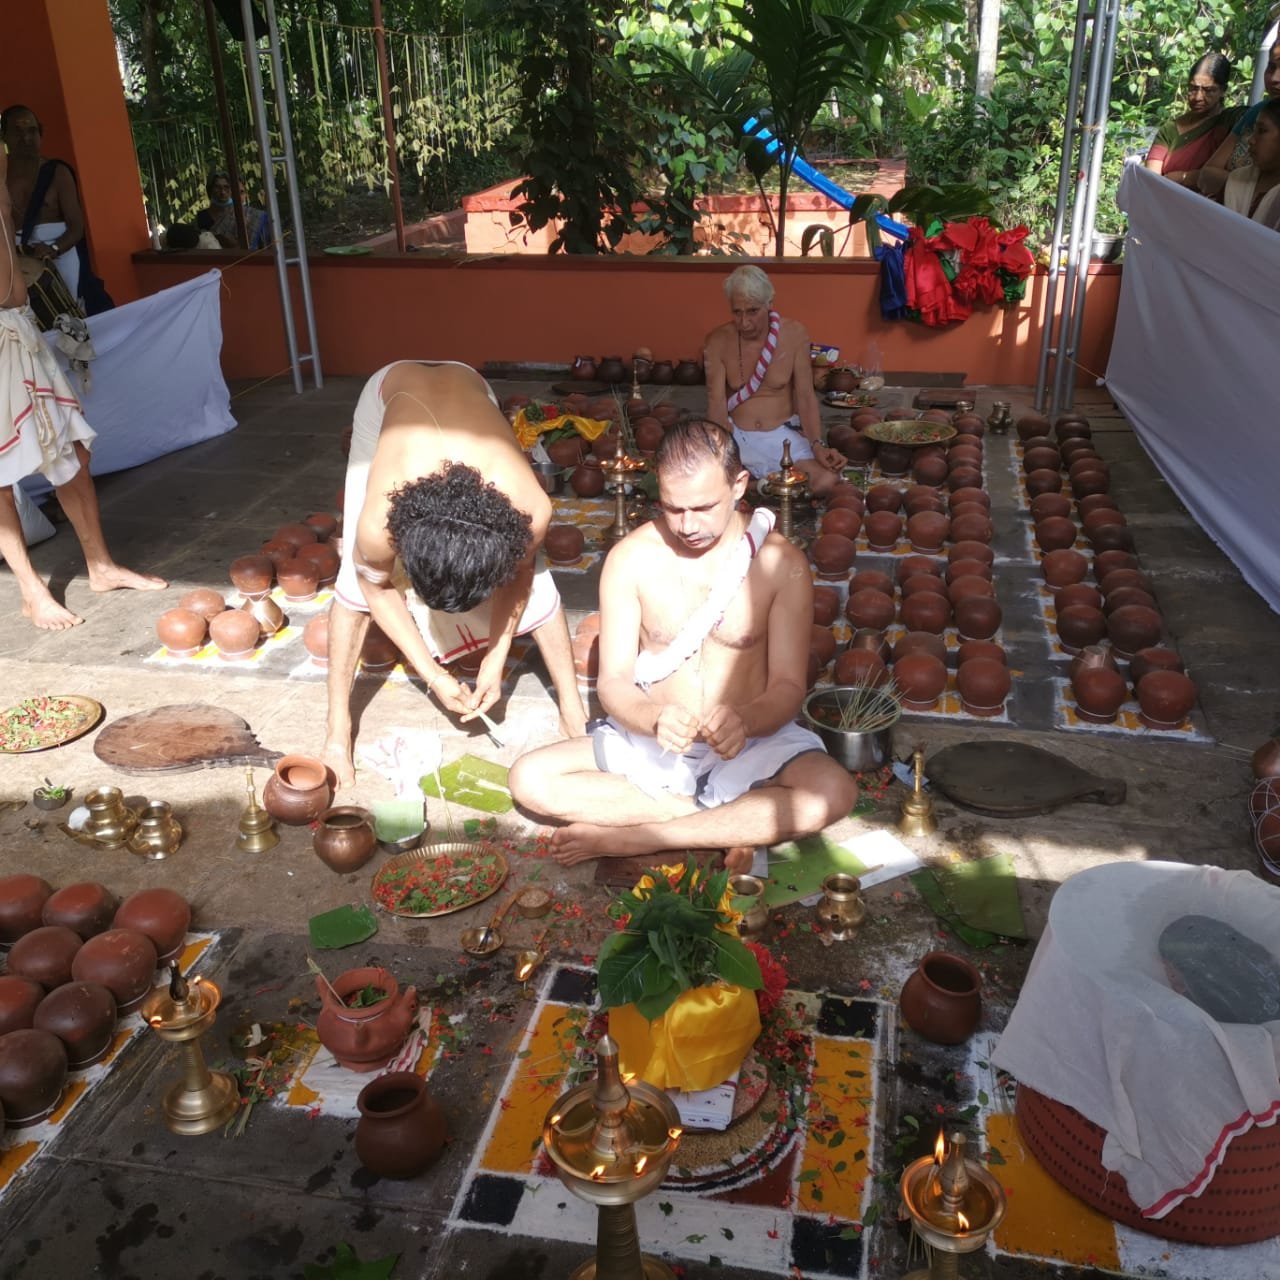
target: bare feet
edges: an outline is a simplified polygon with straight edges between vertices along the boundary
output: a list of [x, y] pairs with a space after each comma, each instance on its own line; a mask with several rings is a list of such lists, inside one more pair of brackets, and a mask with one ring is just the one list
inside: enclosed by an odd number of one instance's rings
[[569, 866], [600, 857], [624, 857], [655, 853], [663, 847], [655, 838], [651, 828], [644, 824], [625, 827], [610, 827], [587, 823], [572, 823], [555, 831], [551, 841], [552, 857], [562, 865]]
[[37, 628], [54, 631], [66, 630], [81, 624], [84, 620], [61, 605], [46, 591], [42, 597], [32, 600], [23, 600], [22, 613], [29, 618]]
[[141, 574], [112, 562], [97, 568], [89, 568], [89, 582], [91, 589], [97, 592], [108, 592], [120, 589], [151, 591], [163, 589], [168, 585], [164, 579], [151, 575]]
[[338, 788], [352, 786], [355, 781], [355, 773], [350, 745], [340, 742], [326, 741], [321, 753], [321, 759], [335, 775]]

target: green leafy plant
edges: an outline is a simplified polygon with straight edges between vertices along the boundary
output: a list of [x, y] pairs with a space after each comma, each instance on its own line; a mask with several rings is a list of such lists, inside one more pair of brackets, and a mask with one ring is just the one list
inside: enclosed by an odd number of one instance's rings
[[602, 944], [597, 963], [598, 988], [603, 1008], [632, 1004], [649, 1021], [661, 1017], [684, 991], [723, 982], [758, 991], [763, 981], [758, 961], [752, 951], [738, 939], [734, 927], [736, 915], [729, 906], [728, 870], [709, 874], [691, 860], [681, 866], [659, 868], [659, 875], [644, 875], [634, 888], [619, 896], [612, 909], [623, 926]]
[[70, 787], [59, 784], [54, 784], [46, 777], [44, 781], [45, 785], [35, 789], [35, 794], [45, 799], [52, 800], [65, 800], [70, 792]]

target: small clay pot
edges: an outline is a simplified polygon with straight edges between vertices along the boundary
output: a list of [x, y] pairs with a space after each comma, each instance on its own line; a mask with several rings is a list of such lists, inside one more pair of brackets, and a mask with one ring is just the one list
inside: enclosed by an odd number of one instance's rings
[[1139, 718], [1150, 727], [1160, 729], [1174, 729], [1182, 725], [1195, 703], [1197, 692], [1195, 684], [1184, 674], [1173, 670], [1155, 670], [1147, 673], [1137, 683], [1136, 693], [1141, 710]]
[[902, 704], [907, 710], [922, 711], [932, 710], [946, 686], [947, 670], [942, 661], [930, 654], [916, 653], [895, 660], [893, 674], [902, 695]]
[[65, 1048], [69, 1071], [81, 1070], [101, 1060], [110, 1048], [116, 1027], [117, 1013], [116, 1001], [110, 990], [98, 983], [74, 982], [62, 986], [45, 997], [34, 1015], [34, 1028], [56, 1035]]
[[655, 360], [650, 371], [649, 379], [652, 384], [659, 385], [671, 385], [674, 380], [674, 373], [672, 361], [666, 360]]
[[945, 516], [948, 511], [948, 505], [939, 495], [933, 494], [929, 496], [908, 496], [904, 501], [904, 512], [908, 519], [913, 516], [925, 513], [934, 513]]
[[1129, 606], [1139, 606], [1155, 610], [1156, 606], [1155, 597], [1149, 592], [1133, 587], [1120, 587], [1105, 595], [1103, 610], [1109, 616], [1121, 608]]
[[604, 492], [606, 480], [605, 475], [597, 460], [593, 458], [587, 463], [577, 465], [570, 477], [570, 485], [576, 495], [583, 498], [597, 498]]
[[[335, 581], [340, 564], [339, 555], [326, 543], [315, 542], [298, 549], [296, 559], [311, 566], [315, 570], [318, 585], [328, 585]], [[277, 571], [278, 576], [284, 566], [278, 566]]]
[[862, 520], [858, 513], [848, 508], [835, 508], [827, 511], [822, 518], [819, 529], [822, 534], [836, 534], [855, 541], [861, 528]]
[[891, 651], [885, 632], [881, 630], [869, 628], [859, 628], [854, 631], [849, 642], [849, 649], [862, 650], [876, 654], [886, 665], [890, 659]]
[[828, 511], [839, 509], [845, 509], [854, 510], [860, 517], [865, 513], [866, 503], [864, 495], [854, 487], [845, 483], [838, 483], [828, 494], [826, 500], [826, 507]]
[[317, 568], [311, 562], [296, 558], [284, 562], [278, 567], [277, 578], [287, 600], [294, 603], [306, 602], [316, 597], [319, 579]]
[[971, 714], [981, 717], [997, 716], [1002, 712], [1012, 684], [1010, 672], [1005, 664], [987, 658], [976, 658], [960, 665], [957, 671], [957, 685], [964, 710]]
[[598, 461], [604, 462], [616, 457], [621, 434], [617, 427], [612, 427], [594, 440], [590, 446], [591, 452]]
[[551, 461], [558, 466], [564, 468], [578, 465], [583, 459], [585, 453], [584, 442], [581, 436], [573, 435], [550, 443], [544, 446]]
[[828, 428], [827, 439], [830, 446], [840, 452], [845, 453], [846, 447], [858, 438], [858, 431], [850, 425], [844, 424], [837, 424]]
[[207, 630], [207, 624], [204, 616], [192, 610], [179, 607], [163, 612], [156, 621], [156, 633], [161, 643], [172, 656], [189, 656], [197, 652], [203, 645]]
[[29, 932], [41, 926], [43, 906], [54, 891], [47, 881], [26, 872], [0, 878], [0, 946], [7, 947]]
[[912, 575], [903, 582], [901, 587], [904, 600], [923, 592], [946, 596], [948, 591], [946, 583], [937, 574], [921, 573]]
[[971, 596], [960, 601], [955, 607], [955, 621], [961, 640], [988, 640], [995, 635], [1001, 624], [1003, 615], [1000, 606], [995, 600], [978, 596]]
[[905, 658], [913, 655], [924, 654], [935, 658], [945, 665], [947, 651], [945, 642], [941, 634], [921, 631], [905, 632], [893, 645], [893, 661], [895, 665]]
[[922, 512], [910, 516], [907, 522], [907, 534], [914, 552], [921, 553], [931, 553], [940, 551], [950, 529], [950, 521], [943, 515], [932, 512]]
[[367, 810], [354, 806], [341, 806], [329, 809], [321, 815], [313, 839], [313, 851], [330, 869], [341, 874], [355, 871], [366, 864], [374, 854], [377, 843], [372, 816]]
[[273, 536], [275, 540], [288, 542], [292, 544], [296, 551], [302, 547], [316, 540], [316, 532], [311, 526], [301, 523], [291, 523], [279, 527]]
[[274, 569], [278, 570], [279, 566], [283, 563], [294, 558], [295, 549], [292, 543], [287, 541], [273, 539], [264, 543], [261, 553], [271, 561]]
[[314, 663], [322, 667], [327, 667], [328, 659], [328, 642], [329, 616], [327, 612], [310, 619], [303, 630], [303, 644]]
[[946, 594], [953, 607], [957, 607], [963, 601], [970, 598], [982, 598], [995, 600], [995, 589], [991, 579], [981, 574], [965, 575], [957, 575], [947, 585]]
[[1116, 609], [1110, 614], [1106, 621], [1108, 635], [1118, 656], [1127, 658], [1142, 649], [1158, 645], [1163, 623], [1158, 612], [1151, 608], [1138, 605], [1131, 605]]
[[333, 792], [329, 781], [327, 768], [321, 760], [303, 755], [295, 754], [285, 756], [275, 764], [273, 773], [264, 786], [262, 805], [272, 817], [290, 826], [304, 826], [315, 820], [331, 805]]
[[198, 588], [186, 593], [180, 600], [178, 607], [198, 614], [207, 622], [227, 607], [224, 597], [219, 593], [209, 588]]
[[975, 504], [990, 512], [991, 504], [990, 496], [983, 489], [977, 488], [960, 488], [950, 492], [949, 505], [952, 511], [968, 504]]
[[1049, 517], [1068, 518], [1072, 512], [1072, 503], [1070, 498], [1059, 492], [1042, 492], [1031, 500], [1030, 509], [1033, 521], [1037, 523]]
[[636, 446], [641, 453], [648, 455], [655, 453], [665, 434], [665, 430], [662, 424], [658, 419], [651, 417], [643, 417], [634, 423], [633, 429]]
[[869, 463], [877, 456], [877, 443], [869, 437], [859, 434], [847, 442], [845, 446], [840, 448], [840, 452], [852, 463]]
[[1113, 568], [1099, 578], [1099, 586], [1105, 596], [1110, 597], [1113, 592], [1123, 588], [1135, 588], [1151, 594], [1152, 589], [1150, 579], [1136, 568]]
[[1072, 679], [1072, 689], [1076, 699], [1077, 713], [1081, 719], [1094, 723], [1112, 723], [1127, 696], [1127, 687], [1123, 678], [1119, 673], [1104, 666], [1099, 666], [1082, 670]]
[[1127, 525], [1127, 520], [1121, 512], [1113, 508], [1100, 508], [1092, 511], [1083, 517], [1082, 524], [1085, 535], [1091, 539], [1103, 526], [1114, 525], [1122, 526]]
[[958, 542], [970, 542], [989, 543], [994, 533], [993, 524], [988, 516], [973, 510], [964, 512], [952, 518], [950, 530], [951, 537]]
[[[338, 521], [336, 517], [328, 512], [315, 512], [305, 517], [303, 523], [312, 530], [313, 534], [318, 541], [326, 541], [336, 533], [338, 528]], [[523, 399], [528, 404], [528, 398], [516, 397], [510, 399]]]
[[903, 625], [910, 631], [926, 631], [941, 635], [951, 621], [952, 607], [948, 599], [944, 596], [932, 593], [920, 593], [904, 601], [899, 614]]
[[6, 1128], [21, 1128], [42, 1121], [55, 1110], [64, 1089], [68, 1069], [66, 1052], [61, 1041], [52, 1032], [34, 1029], [14, 1031], [0, 1037], [0, 1103]]
[[902, 517], [894, 512], [885, 510], [868, 513], [866, 517], [864, 527], [869, 546], [873, 550], [882, 551], [893, 550], [902, 534], [903, 524]]
[[893, 598], [876, 589], [865, 589], [851, 593], [845, 611], [846, 616], [855, 628], [864, 628], [882, 630], [894, 620], [895, 608]]
[[115, 914], [113, 923], [116, 928], [137, 930], [149, 937], [156, 949], [159, 963], [166, 964], [177, 957], [182, 948], [191, 919], [191, 908], [186, 899], [174, 891], [163, 886], [136, 891], [124, 900]]
[[1077, 501], [1076, 506], [1082, 518], [1100, 510], [1118, 510], [1117, 504], [1110, 494], [1091, 494]]
[[1077, 414], [1063, 414], [1055, 421], [1054, 432], [1055, 437], [1061, 441], [1073, 438], [1090, 439], [1092, 432], [1087, 419]]
[[924, 555], [918, 554], [911, 554], [903, 557], [896, 562], [895, 572], [898, 583], [904, 583], [908, 578], [921, 574], [931, 574], [939, 577], [942, 571], [942, 566], [940, 562]]
[[1262, 780], [1280, 777], [1280, 738], [1271, 738], [1256, 749], [1251, 758], [1251, 767], [1255, 778]]
[[1025, 440], [1041, 434], [1047, 433], [1050, 428], [1050, 422], [1048, 418], [1038, 413], [1029, 413], [1018, 417], [1015, 426], [1016, 432], [1021, 440]]
[[1083, 470], [1072, 476], [1070, 483], [1072, 492], [1078, 500], [1094, 494], [1109, 492], [1110, 482], [1109, 476], [1104, 472], [1095, 468]]
[[953, 473], [961, 467], [970, 467], [976, 470], [980, 471], [982, 464], [982, 450], [973, 446], [961, 445], [956, 445], [949, 450], [947, 454], [948, 467], [949, 473]]
[[377, 1176], [396, 1179], [414, 1178], [430, 1166], [443, 1148], [447, 1135], [444, 1114], [429, 1090], [425, 1078], [411, 1071], [385, 1073], [373, 1080], [362, 1089], [356, 1101], [360, 1116], [355, 1133], [355, 1151], [362, 1165]]
[[868, 513], [884, 511], [897, 512], [901, 510], [904, 498], [904, 491], [893, 485], [881, 484], [874, 486], [867, 491], [865, 509]]
[[83, 939], [72, 929], [59, 925], [48, 925], [34, 929], [15, 942], [9, 952], [6, 971], [11, 975], [28, 978], [40, 983], [47, 991], [71, 981], [71, 968], [75, 956], [83, 944]]
[[1040, 495], [1050, 493], [1060, 493], [1062, 486], [1062, 475], [1057, 469], [1041, 469], [1028, 474], [1025, 482], [1029, 498], [1033, 499]]
[[126, 1014], [138, 1008], [151, 989], [158, 962], [155, 946], [148, 936], [133, 928], [112, 928], [84, 942], [73, 959], [71, 976], [74, 981], [96, 983], [107, 987], [115, 998], [119, 1013]]
[[[363, 967], [347, 971], [328, 983], [317, 977], [316, 986], [323, 1007], [316, 1024], [317, 1037], [343, 1067], [358, 1072], [375, 1071], [387, 1064], [403, 1044], [417, 1012], [417, 989], [411, 985], [402, 992], [393, 974], [381, 967]], [[384, 998], [366, 1006], [351, 1006], [345, 1002], [368, 986], [384, 992]]]
[[920, 484], [931, 486], [940, 486], [944, 484], [949, 473], [949, 468], [946, 460], [932, 456], [923, 456], [916, 459], [912, 467], [912, 476]]
[[1118, 672], [1118, 665], [1110, 647], [1106, 645], [1086, 645], [1072, 659], [1069, 669], [1070, 678], [1074, 682], [1077, 676], [1085, 670], [1102, 667]]
[[1085, 556], [1070, 548], [1058, 548], [1045, 553], [1041, 565], [1043, 576], [1050, 587], [1056, 590], [1066, 586], [1082, 582], [1088, 572], [1088, 562]]
[[269, 596], [263, 596], [245, 601], [240, 607], [241, 611], [248, 614], [259, 623], [260, 637], [264, 639], [274, 635], [285, 625], [286, 619], [283, 609]]
[[1119, 568], [1138, 569], [1139, 561], [1131, 552], [1122, 549], [1106, 550], [1095, 555], [1093, 565], [1094, 579], [1100, 583], [1113, 571]]
[[914, 461], [914, 454], [911, 448], [889, 444], [880, 444], [877, 450], [876, 458], [882, 474], [889, 476], [900, 476], [906, 473]]
[[0, 1036], [15, 1030], [32, 1028], [35, 1011], [45, 996], [44, 988], [40, 983], [32, 979], [15, 975], [0, 975]]
[[817, 655], [821, 666], [825, 667], [835, 655], [836, 647], [836, 640], [831, 628], [814, 624], [811, 629], [810, 651]]
[[585, 538], [581, 529], [574, 525], [554, 524], [548, 527], [544, 543], [544, 547], [547, 557], [551, 562], [559, 564], [571, 564], [580, 558], [585, 548]]
[[377, 625], [371, 622], [366, 633], [365, 639], [361, 647], [360, 662], [362, 668], [371, 671], [385, 671], [393, 667], [400, 657], [399, 651], [395, 645]]
[[947, 483], [948, 489], [952, 492], [973, 488], [980, 488], [983, 482], [982, 474], [979, 468], [962, 463], [958, 465], [951, 465]]
[[981, 541], [956, 539], [948, 549], [947, 554], [948, 563], [953, 565], [956, 561], [970, 559], [977, 560], [989, 566], [994, 563], [994, 553], [988, 544]]
[[1114, 550], [1132, 551], [1134, 544], [1134, 538], [1131, 529], [1125, 526], [1108, 525], [1097, 529], [1090, 535], [1089, 541], [1095, 552]]
[[1058, 610], [1080, 606], [1101, 612], [1104, 602], [1101, 592], [1086, 583], [1081, 582], [1067, 585], [1058, 589], [1055, 593], [1055, 605]]
[[1057, 610], [1055, 626], [1063, 648], [1069, 653], [1075, 653], [1087, 646], [1099, 643], [1107, 635], [1107, 622], [1101, 611], [1081, 606], [1073, 606]]
[[1044, 470], [1056, 471], [1060, 469], [1062, 460], [1059, 451], [1052, 447], [1038, 447], [1027, 449], [1024, 453], [1022, 464], [1023, 470], [1028, 474], [1035, 471]]
[[891, 598], [894, 596], [894, 582], [886, 573], [874, 570], [865, 570], [855, 574], [851, 579], [849, 585], [849, 596], [864, 590], [877, 591]]
[[42, 918], [44, 925], [59, 925], [71, 929], [85, 941], [110, 927], [118, 904], [115, 896], [102, 884], [95, 882], [79, 882], [54, 892], [44, 904]]
[[890, 677], [886, 666], [880, 655], [867, 649], [849, 648], [838, 656], [834, 671], [834, 678], [837, 685], [876, 687], [889, 683]]
[[217, 647], [220, 657], [227, 660], [241, 660], [249, 656], [257, 644], [261, 633], [260, 625], [256, 619], [242, 610], [232, 609], [216, 616], [209, 625], [211, 638]]
[[972, 661], [993, 661], [1008, 666], [1007, 654], [1001, 646], [989, 640], [966, 640], [960, 644], [957, 653], [957, 669]]
[[673, 375], [675, 384], [689, 386], [698, 385], [703, 382], [703, 369], [700, 362], [692, 359], [684, 359], [677, 364]]
[[813, 588], [813, 620], [816, 625], [830, 626], [840, 614], [840, 595], [836, 588], [818, 585]]
[[1141, 649], [1133, 655], [1129, 667], [1129, 677], [1135, 687], [1148, 674], [1154, 671], [1163, 670], [1185, 673], [1184, 665], [1179, 655], [1173, 650], [1159, 646]]
[[1043, 552], [1072, 548], [1076, 540], [1078, 532], [1074, 521], [1068, 518], [1051, 516], [1035, 524], [1035, 541]]
[[849, 538], [834, 534], [822, 534], [814, 540], [809, 549], [810, 557], [817, 569], [819, 576], [831, 579], [845, 577], [849, 572], [856, 557], [856, 544]]
[[275, 575], [275, 566], [272, 560], [265, 554], [241, 556], [232, 562], [229, 569], [229, 576], [234, 586], [247, 598], [266, 594], [271, 588]]
[[986, 424], [980, 416], [972, 412], [962, 412], [953, 416], [952, 423], [959, 432], [982, 437], [986, 431]]
[[948, 1045], [960, 1044], [971, 1036], [981, 1017], [981, 981], [977, 970], [964, 959], [947, 953], [931, 952], [923, 957], [916, 970], [907, 980], [900, 993], [899, 1006], [907, 1025], [921, 1037], [934, 1043]]
[[980, 578], [988, 582], [992, 582], [993, 570], [991, 565], [975, 559], [959, 560], [948, 564], [945, 576], [946, 581], [949, 586], [963, 578], [970, 577]]
[[594, 357], [580, 355], [575, 357], [569, 371], [572, 380], [586, 382], [597, 380], [597, 367]]

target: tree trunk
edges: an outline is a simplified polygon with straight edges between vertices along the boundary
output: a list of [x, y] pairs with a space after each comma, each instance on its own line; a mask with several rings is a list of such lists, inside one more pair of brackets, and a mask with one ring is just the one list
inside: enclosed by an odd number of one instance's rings
[[791, 174], [791, 163], [788, 159], [780, 167], [778, 214], [776, 221], [776, 233], [775, 252], [777, 257], [781, 258], [785, 256], [785, 229], [787, 213], [787, 200], [789, 181]]
[[164, 96], [161, 49], [163, 38], [159, 17], [169, 8], [169, 0], [142, 0], [139, 8], [140, 38], [140, 58], [143, 67], [144, 85], [144, 103], [148, 110], [158, 107]]
[[978, 50], [975, 84], [976, 111], [981, 115], [983, 108], [982, 103], [991, 97], [996, 71], [1001, 13], [1001, 0], [981, 0], [979, 27]]

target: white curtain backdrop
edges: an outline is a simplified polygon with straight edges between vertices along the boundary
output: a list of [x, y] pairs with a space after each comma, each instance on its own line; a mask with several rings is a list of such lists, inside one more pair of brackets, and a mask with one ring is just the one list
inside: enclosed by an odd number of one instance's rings
[[[83, 413], [98, 435], [92, 450], [91, 473], [100, 475], [132, 467], [231, 430], [237, 425], [230, 411], [229, 393], [221, 371], [220, 271], [213, 272], [91, 318], [88, 322], [97, 357], [91, 364], [91, 389], [84, 394], [73, 375], [72, 384], [81, 393]], [[23, 488], [33, 497], [43, 496], [50, 486], [37, 475], [23, 482]]]
[[1121, 292], [1106, 382], [1111, 394], [1134, 427], [1147, 452], [1190, 512], [1273, 608], [1280, 610], [1280, 235], [1140, 167], [1128, 165], [1119, 187], [1119, 203], [1130, 218]]

